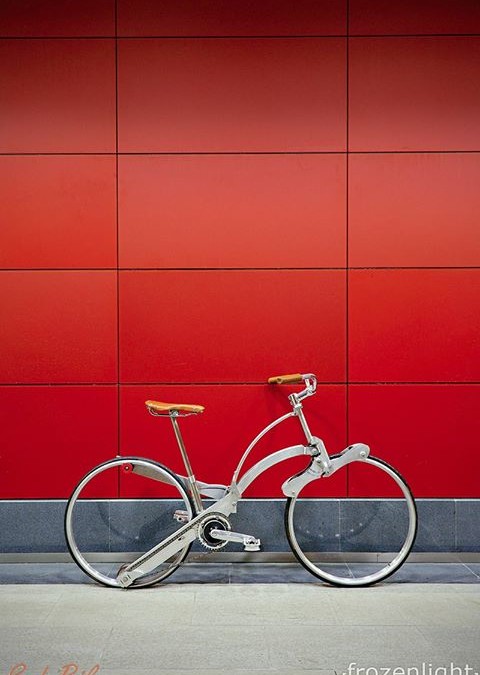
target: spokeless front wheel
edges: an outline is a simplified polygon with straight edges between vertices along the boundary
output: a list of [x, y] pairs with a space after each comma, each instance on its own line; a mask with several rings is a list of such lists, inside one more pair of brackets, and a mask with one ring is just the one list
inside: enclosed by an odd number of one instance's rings
[[[414, 543], [417, 527], [417, 515], [415, 503], [409, 487], [399, 473], [385, 462], [372, 457], [351, 462], [334, 473], [331, 478], [323, 477], [309, 484], [296, 496], [287, 500], [285, 515], [286, 534], [291, 547], [297, 559], [307, 570], [327, 583], [340, 586], [365, 586], [381, 581], [398, 570], [407, 557]], [[323, 497], [327, 483], [335, 479], [337, 488], [346, 491], [348, 496], [337, 499]]]
[[[99, 465], [90, 471], [78, 484], [68, 502], [65, 517], [65, 532], [68, 548], [75, 561], [86, 574], [106, 586], [119, 587], [120, 583], [116, 579], [119, 569], [150, 549], [191, 519], [194, 511], [190, 496], [177, 476], [167, 468], [153, 461], [136, 457], [124, 457], [111, 460]], [[187, 545], [152, 572], [134, 581], [131, 587], [143, 587], [152, 585], [164, 579], [178, 568], [189, 552], [191, 545]]]

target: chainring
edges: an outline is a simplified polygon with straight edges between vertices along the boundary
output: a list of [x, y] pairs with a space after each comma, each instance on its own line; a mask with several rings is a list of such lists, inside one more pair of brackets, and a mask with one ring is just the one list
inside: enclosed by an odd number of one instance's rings
[[214, 529], [226, 530], [231, 531], [231, 526], [229, 520], [221, 514], [216, 514], [214, 513], [201, 522], [198, 531], [198, 536], [199, 540], [204, 547], [211, 551], [219, 550], [225, 547], [229, 542], [216, 539], [209, 534]]

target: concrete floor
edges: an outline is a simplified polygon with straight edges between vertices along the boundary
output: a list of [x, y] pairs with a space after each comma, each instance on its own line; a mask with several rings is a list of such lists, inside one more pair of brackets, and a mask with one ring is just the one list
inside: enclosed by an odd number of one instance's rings
[[[281, 583], [314, 583], [318, 580], [298, 563], [187, 563], [183, 565], [162, 583], [167, 584], [220, 583], [224, 584]], [[95, 584], [74, 562], [62, 563], [0, 563], [0, 584]], [[387, 579], [384, 583], [445, 583], [480, 584], [480, 562], [472, 563], [406, 563], [393, 575]], [[365, 574], [365, 568], [370, 568], [369, 564], [349, 563], [348, 567], [352, 575], [357, 575], [361, 571]], [[105, 573], [118, 568], [118, 564], [103, 563], [101, 567]], [[347, 577], [349, 572], [341, 571]]]
[[301, 583], [209, 583], [171, 583], [136, 591], [109, 589], [88, 583], [3, 583], [0, 588], [0, 673], [69, 674], [136, 675], [210, 673], [265, 673], [281, 675], [310, 672], [322, 675], [418, 675], [441, 675], [473, 675], [480, 672], [480, 578], [455, 584], [456, 571], [451, 569], [450, 583], [421, 583], [398, 579], [366, 589], [337, 589], [312, 581]]

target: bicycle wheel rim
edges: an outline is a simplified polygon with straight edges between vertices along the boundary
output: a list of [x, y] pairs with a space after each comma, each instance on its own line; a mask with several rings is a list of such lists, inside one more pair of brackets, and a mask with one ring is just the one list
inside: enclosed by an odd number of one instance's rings
[[[128, 514], [138, 504], [144, 512], [146, 501], [150, 512], [156, 511], [156, 507], [166, 507], [171, 506], [158, 499], [128, 499], [118, 498], [104, 499], [100, 497], [82, 497], [82, 493], [91, 486], [93, 481], [109, 471], [120, 471], [122, 467], [133, 466], [142, 467], [160, 475], [165, 481], [154, 481], [160, 486], [166, 485], [177, 497], [170, 500], [173, 504], [171, 511], [181, 508], [187, 515], [188, 520], [193, 517], [194, 509], [190, 496], [175, 474], [161, 464], [147, 459], [135, 457], [121, 457], [102, 463], [85, 475], [76, 487], [67, 504], [64, 523], [67, 546], [74, 560], [85, 573], [97, 582], [110, 587], [122, 587], [116, 578], [119, 568], [146, 551], [122, 551], [121, 542], [116, 541], [112, 547], [112, 541], [116, 538], [110, 533], [114, 527], [121, 531], [121, 517], [117, 519], [117, 523], [112, 523], [109, 503], [121, 504]], [[101, 505], [109, 511], [108, 523], [104, 529], [108, 534], [108, 551], [104, 550], [107, 546], [104, 542], [100, 542], [99, 546], [92, 551], [78, 541], [85, 536], [79, 523], [78, 507], [85, 506], [89, 511], [94, 510]], [[153, 585], [164, 579], [175, 571], [188, 554], [192, 545], [187, 545], [172, 557], [160, 568], [136, 580], [129, 588], [140, 588]], [[160, 536], [151, 542], [151, 546], [160, 542], [165, 536]], [[108, 556], [108, 559], [116, 562], [101, 563], [102, 556]], [[111, 568], [108, 573], [101, 571], [102, 566]], [[172, 524], [171, 531], [182, 526]]]
[[[381, 558], [378, 563], [379, 569], [369, 573], [361, 574], [357, 572], [357, 576], [342, 576], [328, 571], [328, 562], [325, 569], [312, 559], [312, 552], [304, 552], [305, 544], [300, 544], [295, 529], [295, 507], [301, 497], [301, 493], [287, 500], [285, 512], [285, 527], [288, 541], [296, 558], [308, 571], [329, 584], [340, 586], [365, 586], [373, 584], [385, 579], [398, 570], [405, 561], [413, 546], [417, 530], [417, 510], [411, 491], [406, 482], [398, 472], [385, 462], [376, 458], [368, 457], [357, 462], [376, 467], [389, 476], [400, 490], [404, 501], [407, 523], [401, 545], [396, 553], [392, 554], [392, 559], [382, 563]], [[354, 558], [354, 554], [343, 552], [339, 549], [337, 558], [346, 560], [347, 569], [351, 570], [352, 565], [347, 563], [349, 556]], [[343, 503], [348, 499], [340, 498]], [[320, 482], [329, 478], [320, 478]], [[361, 568], [362, 564], [356, 566]], [[373, 501], [383, 501], [379, 499]]]

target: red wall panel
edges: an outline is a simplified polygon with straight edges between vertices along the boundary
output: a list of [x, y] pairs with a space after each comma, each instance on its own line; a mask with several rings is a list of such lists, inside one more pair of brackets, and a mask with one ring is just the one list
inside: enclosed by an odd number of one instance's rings
[[[372, 455], [378, 456], [390, 463], [401, 472], [417, 497], [478, 497], [478, 476], [480, 468], [480, 456], [478, 452], [471, 452], [472, 440], [480, 436], [480, 419], [478, 412], [480, 401], [480, 387], [465, 385], [432, 385], [414, 386], [408, 385], [384, 386], [351, 385], [349, 393], [350, 423], [349, 442], [364, 441], [370, 445]], [[458, 469], [455, 458], [463, 453], [468, 463], [468, 470]]]
[[352, 155], [349, 160], [349, 263], [353, 266], [413, 267], [418, 266], [476, 266], [480, 258], [480, 234], [478, 214], [480, 210], [480, 155], [476, 154], [368, 154]]
[[[0, 473], [0, 498], [67, 498], [80, 479], [92, 466], [115, 455], [117, 446], [117, 389], [112, 386], [2, 386], [0, 390], [0, 456], [2, 469]], [[109, 486], [112, 496], [116, 486]]]
[[480, 381], [480, 352], [478, 299], [480, 295], [480, 274], [478, 270], [446, 270], [402, 270], [350, 271], [349, 291], [350, 376], [352, 381], [377, 382], [405, 382]]
[[119, 147], [122, 152], [310, 151], [315, 150], [342, 151], [345, 146], [345, 40], [332, 38], [319, 39], [172, 39], [128, 40], [119, 43]]
[[111, 36], [115, 35], [115, 0], [48, 0], [2, 0], [0, 7], [0, 36], [19, 37], [58, 37]]
[[432, 34], [471, 34], [480, 32], [480, 5], [477, 0], [403, 0], [397, 3], [390, 0], [349, 0], [349, 31], [351, 35]]
[[[207, 412], [182, 424], [200, 478], [227, 480], [240, 451], [263, 424], [288, 409], [287, 390], [262, 384], [274, 372], [314, 370], [325, 384], [306, 405], [315, 431], [334, 453], [344, 447], [348, 421], [350, 442], [361, 440], [404, 472], [419, 497], [480, 497], [473, 472], [452, 477], [444, 468], [454, 443], [465, 448], [466, 460], [475, 470], [476, 408], [480, 390], [478, 316], [480, 238], [477, 227], [480, 136], [480, 9], [474, 2], [353, 0], [349, 4], [349, 72], [347, 77], [347, 2], [301, 0], [297, 3], [265, 2], [114, 0], [49, 2], [6, 1], [0, 8], [0, 73], [3, 94], [0, 130], [2, 222], [0, 234], [0, 290], [2, 299], [0, 383], [5, 443], [0, 450], [8, 478], [0, 483], [0, 498], [63, 497], [87, 467], [120, 450], [144, 453], [181, 468], [168, 421], [152, 419], [143, 408], [146, 397], [205, 403]], [[252, 487], [250, 496], [279, 496], [280, 481], [297, 468], [287, 466], [268, 474]], [[264, 442], [253, 458], [298, 439], [293, 419]], [[65, 462], [54, 475], [41, 465], [32, 447]], [[346, 494], [345, 478], [325, 482], [325, 495]], [[117, 438], [117, 392], [121, 392], [121, 436]], [[27, 423], [21, 403], [30, 401]], [[345, 152], [348, 122], [350, 156]], [[412, 384], [372, 386], [376, 382]]]
[[[206, 407], [203, 414], [180, 421], [181, 429], [196, 477], [203, 481], [229, 483], [242, 454], [256, 435], [275, 419], [289, 412], [291, 408], [286, 396], [294, 389], [263, 384], [236, 386], [223, 385], [205, 386], [175, 386], [171, 385], [125, 386], [121, 387], [121, 454], [146, 456], [172, 467], [183, 476], [185, 472], [169, 418], [155, 418], [147, 413], [143, 401], [150, 399], [172, 402], [198, 403]], [[345, 387], [328, 385], [320, 388], [317, 396], [305, 402], [305, 412], [313, 433], [323, 438], [331, 452], [337, 452], [345, 447]], [[305, 443], [305, 438], [297, 420], [289, 419], [270, 432], [252, 452], [245, 466], [249, 467], [271, 452], [293, 445]], [[283, 481], [305, 466], [305, 458], [291, 460], [271, 469], [253, 483], [246, 496], [283, 496], [280, 489]], [[345, 493], [345, 476], [324, 482], [325, 496]]]
[[271, 375], [283, 372], [316, 372], [320, 379], [327, 382], [343, 381], [345, 376], [345, 273], [336, 271], [223, 271], [195, 272], [163, 271], [159, 272], [122, 272], [120, 282], [120, 323], [121, 381], [128, 383], [159, 382], [263, 382]]
[[427, 37], [423, 38], [393, 38], [351, 39], [349, 63], [349, 109], [350, 151], [428, 150], [480, 150], [480, 89], [477, 85], [480, 75], [480, 37]]
[[0, 156], [0, 194], [3, 224], [0, 230], [0, 267], [15, 268], [116, 267], [115, 160], [113, 156], [63, 156]]
[[152, 36], [150, 35], [187, 36], [214, 35], [218, 36], [297, 35], [331, 35], [346, 34], [346, 0], [297, 0], [294, 5], [276, 0], [233, 2], [229, 0], [178, 0], [160, 5], [156, 0], [118, 0], [119, 35]]
[[120, 158], [120, 264], [125, 267], [331, 267], [345, 266], [345, 158], [341, 155], [210, 155], [204, 156], [129, 156]]
[[37, 272], [33, 271], [9, 272], [0, 272], [0, 301], [5, 319], [0, 325], [0, 343], [3, 355], [0, 365], [0, 382], [5, 383], [103, 383], [116, 381], [116, 284], [114, 272], [51, 272]]
[[115, 150], [115, 43], [111, 40], [47, 40], [8, 40], [0, 40], [0, 80], [2, 84], [2, 123], [0, 127], [0, 152], [11, 153], [67, 152], [111, 152]]

